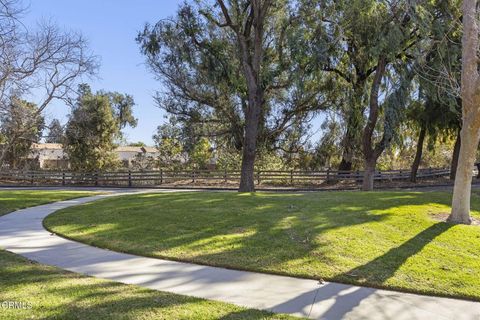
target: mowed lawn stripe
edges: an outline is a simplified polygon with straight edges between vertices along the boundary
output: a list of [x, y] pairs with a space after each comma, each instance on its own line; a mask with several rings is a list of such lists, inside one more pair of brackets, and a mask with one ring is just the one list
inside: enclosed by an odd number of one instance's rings
[[[15, 254], [0, 250], [0, 301], [4, 306], [15, 303], [21, 307], [14, 308], [0, 307], [0, 320], [31, 319], [171, 319], [196, 319], [200, 320], [219, 319], [299, 319], [290, 316], [239, 307], [234, 305], [152, 290], [133, 285], [127, 285], [85, 276], [30, 261]], [[51, 202], [86, 196], [95, 194], [90, 192], [64, 191], [34, 191], [28, 190], [8, 191], [0, 191], [0, 213], [4, 214], [22, 208], [39, 205]]]
[[[141, 194], [103, 200], [62, 210], [46, 218], [45, 225], [55, 233], [96, 246], [141, 255], [231, 268], [328, 280], [422, 293], [480, 300], [480, 231], [479, 226], [452, 225], [439, 220], [450, 211], [451, 194], [442, 192], [392, 192], [259, 193], [207, 192]], [[475, 194], [472, 200], [473, 216], [479, 218], [480, 199]]]

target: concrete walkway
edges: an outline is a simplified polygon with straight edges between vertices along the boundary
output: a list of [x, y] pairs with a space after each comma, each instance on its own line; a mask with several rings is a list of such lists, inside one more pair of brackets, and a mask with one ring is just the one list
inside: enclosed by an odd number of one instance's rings
[[16, 211], [0, 218], [0, 247], [35, 261], [92, 276], [130, 284], [134, 284], [153, 289], [232, 303], [243, 306], [317, 319], [480, 319], [480, 303], [460, 300], [425, 296], [333, 283], [319, 283], [313, 280], [238, 271], [129, 255], [96, 248], [53, 235], [43, 228], [42, 221], [46, 216], [60, 209], [124, 193], [117, 191], [111, 195], [103, 195], [59, 202]]

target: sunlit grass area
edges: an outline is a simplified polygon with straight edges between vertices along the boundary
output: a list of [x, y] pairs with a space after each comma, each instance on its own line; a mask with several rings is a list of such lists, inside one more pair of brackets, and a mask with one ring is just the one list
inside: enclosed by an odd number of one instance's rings
[[[228, 304], [150, 290], [136, 286], [123, 284], [91, 278], [33, 262], [0, 249], [0, 319], [4, 320], [31, 319], [131, 319], [294, 319], [284, 315], [272, 314], [268, 312], [243, 308]], [[91, 195], [93, 193], [83, 192], [45, 191], [0, 191], [0, 215], [25, 207], [38, 205], [50, 202]], [[17, 303], [18, 308], [11, 309], [4, 307], [9, 303]]]
[[32, 206], [35, 206], [52, 202], [88, 196], [95, 194], [95, 193], [84, 191], [72, 191], [50, 190], [0, 190], [0, 216], [16, 210]]
[[[480, 301], [480, 226], [449, 225], [437, 219], [449, 213], [451, 194], [438, 192], [332, 192], [299, 194], [273, 193], [244, 194], [221, 192], [171, 193], [133, 195], [108, 199], [62, 210], [45, 219], [45, 225], [58, 234], [100, 247], [147, 256], [194, 262], [202, 264], [328, 280], [422, 293], [476, 299]], [[473, 215], [479, 218], [480, 198], [475, 194], [472, 199]]]
[[10, 253], [0, 250], [0, 302], [19, 302], [26, 307], [17, 309], [0, 308], [0, 319], [4, 320], [31, 319], [116, 319], [256, 319], [299, 319], [280, 315], [275, 315], [267, 312], [243, 308], [228, 304], [145, 289], [137, 286], [120, 284], [114, 282], [95, 279], [32, 262]]

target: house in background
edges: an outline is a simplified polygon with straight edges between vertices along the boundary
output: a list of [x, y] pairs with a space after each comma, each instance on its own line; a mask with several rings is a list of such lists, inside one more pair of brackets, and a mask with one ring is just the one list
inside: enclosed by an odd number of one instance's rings
[[122, 166], [126, 168], [131, 168], [134, 166], [138, 169], [148, 169], [143, 167], [145, 162], [149, 162], [149, 159], [153, 161], [158, 158], [159, 153], [155, 147], [141, 146], [142, 147], [130, 146], [123, 146], [115, 148], [114, 152], [116, 152], [120, 161], [122, 162]]
[[[69, 164], [68, 157], [64, 151], [61, 144], [51, 143], [41, 143], [37, 144], [33, 144], [32, 147], [31, 152], [28, 158], [31, 162], [36, 162], [41, 169], [69, 169]], [[156, 159], [158, 156], [158, 150], [154, 147], [146, 147], [122, 146], [116, 148], [114, 151], [117, 155], [124, 168], [132, 168], [134, 164], [138, 164], [139, 160], [137, 159]]]
[[31, 151], [28, 159], [30, 163], [36, 162], [37, 166], [43, 169], [68, 169], [69, 165], [68, 158], [64, 152], [61, 144], [55, 143], [39, 143], [41, 144], [34, 143], [31, 148]]

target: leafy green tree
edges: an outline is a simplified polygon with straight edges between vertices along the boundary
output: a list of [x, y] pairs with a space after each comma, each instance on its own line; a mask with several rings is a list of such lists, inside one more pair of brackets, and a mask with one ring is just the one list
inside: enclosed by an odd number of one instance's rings
[[159, 167], [162, 169], [171, 170], [176, 169], [180, 169], [184, 162], [184, 149], [180, 137], [180, 130], [176, 127], [168, 123], [158, 127], [156, 133], [153, 137], [154, 142], [157, 149], [159, 153], [158, 160]]
[[103, 94], [109, 95], [110, 102], [113, 108], [115, 117], [118, 123], [118, 127], [119, 126], [121, 130], [127, 126], [129, 126], [133, 128], [137, 126], [138, 120], [134, 116], [133, 111], [133, 107], [136, 105], [132, 96], [127, 94], [123, 94], [116, 92], [107, 92]]
[[195, 146], [189, 157], [191, 162], [196, 168], [201, 169], [206, 169], [213, 156], [212, 147], [209, 141], [205, 138], [201, 138]]
[[415, 181], [415, 175], [422, 157], [423, 146], [425, 138], [429, 138], [429, 147], [436, 145], [436, 137], [455, 137], [456, 141], [451, 164], [451, 179], [455, 178], [456, 166], [460, 144], [459, 132], [461, 125], [461, 102], [458, 85], [460, 81], [461, 65], [461, 19], [460, 0], [446, 0], [438, 2], [427, 11], [419, 12], [414, 18], [419, 21], [418, 25], [422, 34], [427, 35], [423, 37], [424, 47], [430, 47], [423, 52], [425, 62], [418, 69], [419, 97], [416, 107], [409, 113], [411, 121], [418, 130], [417, 152], [413, 163], [411, 180]]
[[136, 154], [132, 160], [131, 164], [133, 170], [151, 170], [155, 168], [157, 162], [155, 158], [146, 154], [142, 152]]
[[323, 134], [318, 142], [314, 152], [314, 158], [313, 160], [315, 169], [321, 169], [330, 168], [339, 165], [342, 157], [342, 151], [340, 145], [342, 137], [341, 126], [339, 122], [334, 119], [328, 119], [322, 124]]
[[335, 1], [325, 0], [309, 1], [300, 1], [300, 19], [304, 32], [310, 41], [307, 44], [310, 53], [316, 56], [317, 64], [313, 66], [318, 69], [329, 73], [337, 85], [332, 86], [331, 90], [341, 96], [343, 104], [339, 106], [339, 114], [343, 115], [345, 126], [344, 136], [341, 142], [342, 148], [342, 158], [338, 169], [344, 171], [351, 170], [357, 154], [356, 150], [361, 150], [362, 130], [365, 121], [364, 116], [367, 105], [367, 96], [368, 86], [377, 67], [376, 59], [379, 52], [379, 44], [384, 42], [385, 30], [390, 27], [387, 22], [391, 17], [386, 10], [384, 1], [345, 0]]
[[0, 163], [7, 163], [10, 168], [17, 169], [26, 164], [26, 159], [31, 149], [32, 143], [38, 143], [41, 137], [41, 134], [44, 128], [44, 118], [40, 115], [38, 107], [34, 104], [18, 98], [12, 97], [6, 111], [0, 114], [0, 130], [3, 138], [0, 156]]
[[64, 148], [69, 158], [72, 169], [82, 171], [92, 172], [111, 169], [117, 167], [119, 163], [113, 151], [115, 147], [114, 140], [120, 131], [119, 122], [115, 115], [108, 95], [100, 93], [98, 94], [92, 94], [90, 90], [83, 90], [77, 100], [77, 102], [69, 118], [65, 132], [65, 141]]
[[290, 9], [286, 1], [232, 0], [228, 1], [214, 0], [181, 5], [175, 18], [160, 21], [154, 26], [147, 26], [137, 39], [147, 60], [147, 64], [156, 76], [164, 82], [166, 90], [157, 100], [162, 108], [181, 119], [193, 119], [196, 123], [209, 124], [206, 133], [211, 136], [224, 136], [231, 146], [242, 152], [242, 159], [240, 191], [254, 191], [253, 171], [256, 157], [261, 149], [272, 146], [285, 130], [295, 123], [302, 123], [311, 112], [325, 107], [326, 98], [319, 89], [324, 80], [308, 66], [311, 59], [305, 50], [296, 50], [301, 47], [299, 34], [293, 26], [297, 20], [289, 15]]
[[237, 171], [240, 169], [241, 157], [241, 153], [237, 150], [233, 148], [229, 148], [224, 146], [219, 148], [218, 146], [214, 149], [214, 153], [216, 161], [216, 165], [218, 169], [222, 169], [232, 171]]
[[57, 119], [53, 119], [50, 123], [48, 127], [48, 132], [46, 137], [45, 138], [45, 142], [48, 143], [62, 143], [64, 138], [64, 129], [59, 120]]

